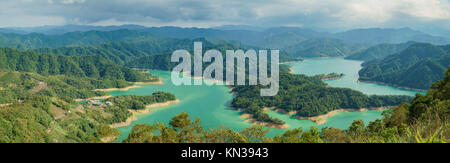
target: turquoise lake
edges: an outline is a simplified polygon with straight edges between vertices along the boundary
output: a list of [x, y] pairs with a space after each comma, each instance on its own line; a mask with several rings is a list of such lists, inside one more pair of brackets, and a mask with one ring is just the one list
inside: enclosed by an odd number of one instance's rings
[[[204, 128], [214, 128], [222, 126], [238, 131], [251, 126], [250, 123], [244, 122], [245, 118], [240, 117], [241, 113], [230, 109], [229, 105], [233, 97], [230, 93], [230, 89], [225, 86], [219, 86], [215, 85], [211, 86], [206, 85], [196, 86], [177, 86], [173, 85], [170, 79], [170, 72], [165, 71], [151, 70], [151, 74], [161, 77], [164, 84], [160, 85], [143, 85], [139, 88], [131, 89], [127, 91], [110, 91], [111, 95], [115, 96], [120, 95], [146, 95], [160, 91], [169, 92], [175, 95], [181, 101], [178, 103], [153, 109], [147, 114], [138, 116], [138, 120], [133, 122], [130, 126], [118, 128], [122, 134], [117, 140], [120, 141], [127, 137], [134, 124], [144, 124], [142, 123], [153, 124], [159, 122], [168, 123], [172, 117], [181, 112], [186, 112], [190, 114], [191, 119], [200, 118]], [[326, 74], [334, 72], [345, 74], [344, 78], [326, 81], [330, 86], [351, 88], [367, 94], [390, 95], [414, 95], [418, 92], [399, 89], [394, 87], [362, 82], [358, 83], [358, 72], [361, 68], [361, 61], [346, 60], [342, 58], [321, 58], [319, 59], [307, 59], [301, 62], [290, 63], [289, 65], [293, 67], [294, 73], [300, 73], [308, 75]], [[288, 115], [281, 114], [273, 111], [266, 111], [270, 115], [280, 119], [287, 123], [290, 127], [289, 129], [300, 127], [307, 129], [313, 126], [319, 127], [332, 126], [338, 128], [345, 129], [356, 119], [363, 119], [366, 123], [381, 117], [382, 111], [350, 112], [338, 113], [333, 116], [328, 118], [326, 123], [319, 125], [307, 120], [300, 120], [292, 118]], [[268, 136], [274, 136], [284, 132], [287, 129], [270, 129]]]
[[292, 70], [297, 74], [304, 74], [310, 76], [321, 74], [338, 73], [343, 73], [345, 74], [342, 78], [338, 79], [330, 80], [326, 81], [330, 86], [335, 87], [351, 88], [352, 89], [357, 90], [369, 95], [407, 95], [414, 96], [417, 92], [422, 94], [425, 92], [420, 92], [407, 90], [398, 88], [391, 86], [377, 84], [373, 83], [363, 82], [358, 82], [359, 77], [358, 73], [361, 68], [362, 61], [348, 60], [340, 57], [338, 58], [327, 58], [307, 59], [301, 62], [290, 63], [287, 65], [292, 66]]

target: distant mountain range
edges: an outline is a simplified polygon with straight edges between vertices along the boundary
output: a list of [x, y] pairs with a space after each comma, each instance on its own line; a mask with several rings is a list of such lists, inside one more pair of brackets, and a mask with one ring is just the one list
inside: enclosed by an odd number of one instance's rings
[[[215, 38], [224, 38], [232, 40], [237, 40], [252, 45], [262, 45], [268, 42], [274, 43], [271, 38], [278, 38], [275, 40], [282, 40], [279, 38], [284, 38], [287, 40], [292, 40], [291, 37], [316, 38], [330, 37], [342, 40], [347, 43], [366, 44], [375, 45], [373, 44], [388, 43], [399, 43], [411, 41], [426, 42], [436, 44], [443, 44], [450, 43], [449, 38], [435, 36], [419, 31], [408, 28], [400, 28], [396, 29], [392, 28], [388, 28], [384, 29], [380, 28], [356, 29], [337, 33], [319, 32], [313, 29], [297, 27], [273, 27], [269, 28], [239, 25], [229, 25], [211, 28], [197, 28], [165, 27], [147, 27], [136, 25], [108, 26], [67, 25], [65, 26], [47, 26], [39, 27], [17, 28], [0, 28], [0, 33], [11, 33], [22, 34], [37, 33], [51, 35], [59, 35], [72, 32], [99, 31], [110, 31], [122, 29], [146, 31], [162, 36], [181, 38], [196, 38], [200, 37]], [[289, 43], [292, 45], [296, 43]]]
[[66, 25], [62, 26], [51, 26], [29, 27], [7, 28], [0, 28], [0, 32], [3, 33], [8, 33], [25, 34], [36, 33], [50, 35], [60, 35], [72, 32], [76, 32], [95, 31], [110, 31], [122, 29], [135, 30], [141, 30], [146, 28], [147, 27], [136, 25], [131, 25], [109, 26], [99, 26], [79, 25]]
[[434, 36], [418, 31], [408, 28], [390, 29], [372, 28], [367, 29], [357, 29], [339, 33], [333, 35], [330, 37], [338, 38], [346, 42], [351, 43], [364, 44], [368, 44], [393, 43], [401, 43], [410, 41], [423, 42], [435, 44], [448, 44], [449, 40], [443, 37]]
[[[69, 25], [65, 26], [50, 26], [26, 28], [6, 28], [0, 29], [0, 47], [11, 47], [19, 49], [30, 49], [47, 47], [54, 48], [72, 46], [89, 46], [102, 44], [112, 42], [118, 42], [142, 40], [153, 40], [161, 38], [191, 39], [202, 38], [206, 38], [216, 44], [222, 44], [247, 45], [257, 47], [272, 49], [278, 49], [288, 52], [290, 56], [301, 57], [324, 57], [347, 56], [354, 55], [349, 59], [367, 60], [385, 56], [406, 48], [405, 46], [399, 45], [401, 47], [380, 47], [389, 44], [399, 44], [410, 41], [430, 43], [440, 45], [450, 43], [450, 40], [443, 37], [434, 36], [408, 28], [392, 29], [382, 29], [378, 28], [364, 29], [358, 29], [337, 33], [319, 32], [312, 29], [293, 27], [277, 27], [269, 28], [246, 26], [224, 26], [212, 28], [191, 28], [169, 27], [147, 27], [135, 25], [111, 26], [96, 26]], [[364, 51], [367, 47], [379, 45], [378, 49], [387, 50], [384, 52], [380, 51], [376, 51], [377, 47]], [[363, 55], [368, 58], [362, 58]], [[373, 53], [377, 53], [375, 57]]]

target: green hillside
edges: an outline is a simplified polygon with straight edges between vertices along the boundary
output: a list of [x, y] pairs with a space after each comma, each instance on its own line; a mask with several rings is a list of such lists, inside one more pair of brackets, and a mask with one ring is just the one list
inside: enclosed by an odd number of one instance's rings
[[[73, 77], [87, 77], [98, 82], [98, 87], [123, 87], [127, 81], [132, 82], [145, 81], [154, 80], [148, 75], [143, 74], [126, 67], [118, 65], [109, 60], [96, 55], [80, 56], [73, 56], [73, 57], [61, 55], [42, 54], [40, 53], [29, 51], [20, 51], [8, 48], [0, 48], [0, 69], [12, 71], [29, 72], [34, 72], [43, 75], [63, 75]], [[112, 81], [113, 81], [117, 84], [107, 85], [102, 85]]]
[[260, 86], [237, 86], [232, 89], [237, 95], [232, 102], [232, 106], [236, 108], [243, 108], [245, 113], [248, 113], [256, 115], [256, 119], [267, 122], [272, 122], [281, 123], [276, 120], [273, 120], [261, 110], [266, 107], [274, 107], [282, 110], [286, 112], [295, 111], [298, 116], [307, 117], [315, 116], [327, 113], [334, 110], [343, 108], [350, 109], [356, 109], [372, 107], [391, 106], [397, 105], [403, 102], [407, 102], [411, 100], [411, 97], [407, 96], [368, 96], [360, 92], [345, 88], [328, 88], [326, 84], [320, 79], [320, 76], [314, 77], [308, 77], [304, 75], [296, 75], [285, 73], [280, 73], [280, 89], [277, 95], [270, 97], [263, 97], [259, 95]]
[[[165, 93], [156, 93], [152, 95], [144, 96], [135, 96], [126, 98], [126, 102], [116, 100], [119, 96], [111, 100], [113, 105], [107, 105], [102, 102], [98, 105], [92, 105], [87, 103], [79, 104], [75, 103], [72, 99], [106, 95], [106, 93], [93, 91], [90, 88], [94, 87], [88, 83], [84, 77], [73, 78], [68, 81], [66, 77], [56, 76], [43, 76], [33, 73], [12, 72], [0, 71], [0, 143], [52, 143], [99, 142], [112, 140], [121, 133], [116, 130], [108, 126], [115, 123], [125, 122], [127, 118], [132, 115], [128, 110], [128, 104], [151, 104], [157, 102], [163, 102], [175, 99], [173, 95]], [[72, 83], [77, 80], [80, 83]]]
[[450, 60], [449, 45], [445, 46], [439, 46], [423, 43], [417, 43], [398, 53], [389, 56], [383, 59], [370, 61], [363, 63], [363, 69], [361, 69], [359, 73], [361, 81], [374, 81], [406, 87], [420, 89], [429, 89], [433, 82], [443, 79], [445, 70], [447, 69], [450, 64]]
[[346, 59], [358, 60], [367, 61], [375, 59], [379, 59], [384, 58], [392, 54], [398, 53], [399, 52], [409, 47], [411, 45], [416, 43], [414, 42], [406, 42], [408, 43], [394, 44], [381, 44], [370, 47], [368, 49], [358, 52], [346, 57]]

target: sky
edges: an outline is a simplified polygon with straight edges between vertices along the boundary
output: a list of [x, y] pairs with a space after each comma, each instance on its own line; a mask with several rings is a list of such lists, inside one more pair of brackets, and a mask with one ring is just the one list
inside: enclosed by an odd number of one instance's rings
[[192, 27], [212, 27], [224, 25], [245, 25], [266, 27], [281, 26], [290, 26], [316, 28], [342, 29], [378, 27], [391, 28], [411, 27], [416, 28], [436, 28], [450, 30], [450, 0], [0, 0], [0, 27], [28, 27], [50, 25], [65, 25], [69, 24], [86, 25], [97, 25], [102, 26], [113, 25], [134, 24], [146, 26], [169, 26]]

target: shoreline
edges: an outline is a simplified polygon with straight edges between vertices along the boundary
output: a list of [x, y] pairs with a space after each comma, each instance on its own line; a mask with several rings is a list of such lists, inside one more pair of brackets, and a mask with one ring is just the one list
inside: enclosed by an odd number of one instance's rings
[[[426, 93], [429, 90], [422, 89], [412, 88], [398, 85], [390, 83], [388, 83], [377, 81], [365, 80], [357, 79], [357, 82], [363, 82], [377, 84], [387, 86], [391, 86], [396, 88], [401, 89], [408, 91], [414, 91]], [[319, 57], [315, 58], [311, 58], [313, 59], [328, 58], [339, 58], [337, 57]], [[289, 71], [290, 70], [288, 73], [292, 74], [296, 72], [294, 72], [292, 67], [289, 67]], [[336, 78], [330, 79], [326, 79], [322, 81], [324, 81], [338, 79], [340, 79], [344, 76]], [[306, 60], [307, 58], [303, 59]], [[350, 58], [349, 60], [351, 60]]]
[[132, 113], [132, 116], [128, 117], [126, 121], [125, 122], [115, 123], [110, 125], [111, 128], [117, 128], [129, 126], [135, 121], [139, 119], [138, 118], [137, 116], [142, 115], [149, 113], [152, 108], [167, 106], [171, 104], [180, 102], [179, 98], [175, 100], [169, 101], [162, 103], [156, 103], [148, 105], [146, 105], [146, 108], [142, 110], [133, 110], [129, 109], [128, 111]]
[[383, 85], [387, 86], [391, 86], [397, 88], [405, 90], [412, 91], [424, 92], [424, 93], [428, 91], [428, 90], [413, 88], [401, 86], [394, 84], [390, 83], [386, 83], [378, 81], [364, 80], [358, 79], [358, 82], [362, 82], [371, 83]]
[[[112, 91], [128, 91], [130, 89], [136, 88], [140, 88], [141, 86], [140, 85], [143, 85], [163, 84], [161, 78], [159, 78], [160, 80], [156, 82], [133, 82], [133, 84], [141, 84], [139, 85], [132, 85], [124, 88], [116, 88], [98, 89], [93, 90], [95, 91], [101, 91], [105, 92]], [[74, 99], [75, 102], [77, 102], [89, 100], [93, 100], [106, 99], [114, 96], [109, 95], [106, 95], [104, 96], [98, 96], [82, 99]]]
[[[139, 88], [141, 87], [140, 85], [162, 85], [163, 83], [161, 78], [159, 78], [159, 81], [151, 82], [129, 82], [133, 84], [133, 85], [127, 87], [121, 88], [114, 88], [98, 89], [93, 90], [95, 91], [129, 91], [127, 90], [135, 88]], [[136, 85], [137, 83], [138, 85]]]
[[150, 82], [132, 82], [130, 83], [135, 84], [150, 85], [160, 85], [164, 84], [161, 77], [158, 77], [158, 81]]
[[282, 65], [280, 64], [285, 64], [298, 62], [300, 61], [287, 61], [285, 62], [281, 62], [278, 64]]
[[292, 66], [289, 66], [289, 72], [287, 73], [291, 74], [294, 74], [295, 73]]
[[[243, 121], [249, 123], [251, 123], [253, 125], [258, 125], [267, 127], [271, 128], [282, 129], [286, 129], [290, 127], [289, 125], [285, 123], [286, 124], [281, 125], [265, 122], [257, 121], [259, 120], [254, 119], [252, 114], [247, 113], [243, 113], [243, 109], [235, 109], [235, 108], [233, 109], [242, 113], [240, 116], [242, 118], [247, 118]], [[269, 110], [269, 108], [264, 108], [264, 112], [265, 111]]]
[[135, 88], [139, 88], [142, 86], [133, 85], [131, 86], [130, 86], [123, 88], [114, 88], [98, 89], [93, 90], [95, 91], [129, 91], [127, 90]]
[[292, 117], [300, 120], [309, 120], [319, 125], [327, 122], [327, 118], [328, 118], [335, 115], [335, 114], [343, 112], [364, 112], [370, 110], [375, 110], [380, 111], [392, 108], [392, 106], [387, 106], [385, 107], [379, 107], [369, 108], [351, 109], [339, 109], [328, 112], [328, 113], [316, 116], [310, 117], [309, 117], [296, 116]]

